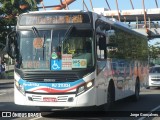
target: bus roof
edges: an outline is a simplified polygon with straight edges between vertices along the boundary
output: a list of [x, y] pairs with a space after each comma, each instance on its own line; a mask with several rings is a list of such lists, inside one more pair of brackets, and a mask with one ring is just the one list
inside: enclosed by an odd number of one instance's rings
[[58, 13], [62, 13], [67, 12], [65, 13], [72, 12], [86, 12], [88, 11], [78, 10], [49, 10], [45, 11], [31, 11], [27, 13], [54, 13], [52, 12], [56, 13], [54, 12]]
[[[103, 15], [99, 14], [100, 17], [98, 18], [101, 20], [111, 25], [123, 30], [132, 34], [134, 34], [142, 37], [146, 39], [147, 39], [147, 36], [144, 35], [136, 31], [135, 31], [132, 29], [126, 24], [117, 20], [114, 18], [109, 18]], [[94, 14], [98, 14], [99, 13], [94, 12]]]

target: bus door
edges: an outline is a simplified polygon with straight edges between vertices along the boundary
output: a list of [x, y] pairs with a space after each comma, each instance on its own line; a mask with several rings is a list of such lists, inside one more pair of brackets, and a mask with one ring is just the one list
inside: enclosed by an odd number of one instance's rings
[[106, 48], [105, 43], [106, 45], [106, 40], [104, 35], [99, 35], [98, 33], [97, 38], [97, 79], [96, 77], [97, 83], [97, 104], [100, 105], [104, 103], [105, 103], [106, 95], [107, 95], [106, 93], [105, 80], [106, 80], [104, 76], [104, 70], [106, 66], [106, 51], [105, 53]]

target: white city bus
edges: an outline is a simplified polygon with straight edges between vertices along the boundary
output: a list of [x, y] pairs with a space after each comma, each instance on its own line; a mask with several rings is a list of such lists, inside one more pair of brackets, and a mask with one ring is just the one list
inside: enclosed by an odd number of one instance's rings
[[52, 109], [57, 108], [73, 108], [78, 107], [101, 106], [101, 105], [107, 108], [113, 104], [117, 100], [131, 96], [136, 100], [138, 99], [141, 88], [146, 87], [148, 79], [148, 42], [146, 37], [130, 29], [121, 23], [110, 19], [96, 13], [88, 11], [72, 10], [63, 10], [59, 11], [39, 11], [26, 13], [19, 15], [17, 22], [16, 31], [11, 32], [7, 37], [7, 41], [6, 48], [9, 55], [15, 59], [14, 84], [14, 100], [17, 105], [37, 106], [42, 109], [47, 107]]

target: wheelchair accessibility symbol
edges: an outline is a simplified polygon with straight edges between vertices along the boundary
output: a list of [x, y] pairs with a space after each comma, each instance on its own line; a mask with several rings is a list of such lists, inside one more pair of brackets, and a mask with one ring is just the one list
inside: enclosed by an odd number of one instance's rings
[[62, 66], [61, 60], [52, 60], [51, 63], [51, 70], [61, 70], [61, 64]]

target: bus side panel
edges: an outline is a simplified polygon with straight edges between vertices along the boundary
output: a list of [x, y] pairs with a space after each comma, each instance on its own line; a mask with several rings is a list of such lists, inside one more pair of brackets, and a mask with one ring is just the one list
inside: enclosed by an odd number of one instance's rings
[[80, 107], [85, 106], [83, 107], [88, 106], [95, 106], [96, 104], [96, 97], [97, 99], [96, 91], [95, 87], [94, 87], [90, 89], [84, 93], [78, 96], [77, 95], [77, 99], [76, 106], [78, 107]]
[[107, 99], [107, 93], [109, 82], [112, 77], [111, 64], [109, 60], [105, 60], [107, 61], [98, 61], [97, 64], [97, 69], [96, 84], [96, 88], [97, 100], [97, 104], [98, 106], [106, 103]]

